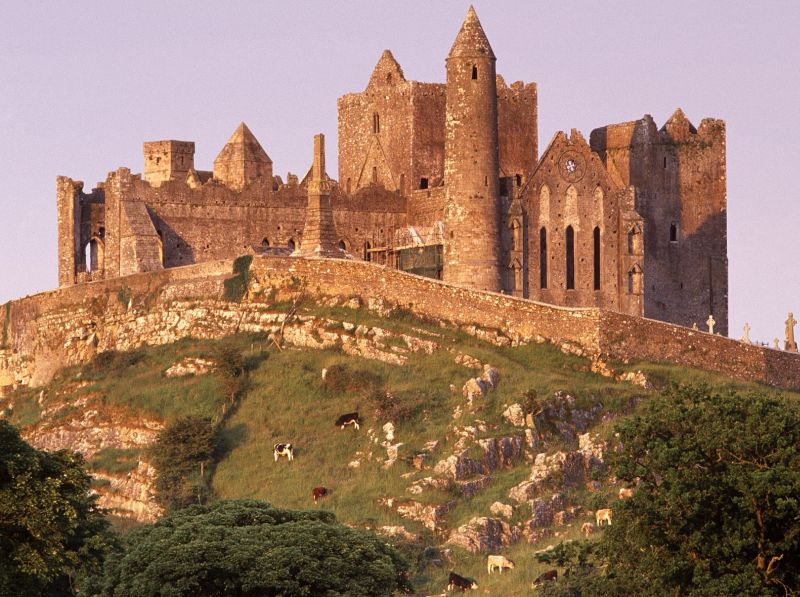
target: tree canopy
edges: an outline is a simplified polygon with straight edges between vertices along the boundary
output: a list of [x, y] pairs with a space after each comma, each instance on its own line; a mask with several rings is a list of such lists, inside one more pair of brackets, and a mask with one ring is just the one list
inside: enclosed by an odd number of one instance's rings
[[85, 586], [87, 594], [119, 597], [145, 595], [193, 595], [280, 596], [390, 595], [407, 588], [407, 563], [395, 549], [373, 534], [338, 524], [333, 514], [321, 511], [295, 511], [276, 508], [267, 503], [253, 500], [232, 500], [201, 506], [193, 506], [166, 516], [154, 524], [136, 529], [127, 536], [122, 551], [108, 557], [102, 573]]
[[85, 472], [80, 454], [64, 451], [49, 453], [34, 449], [23, 440], [16, 429], [6, 421], [0, 419], [0, 595], [55, 595], [72, 594], [75, 574], [98, 565], [109, 540], [107, 521], [96, 504], [96, 497], [89, 495], [90, 476]]
[[566, 594], [739, 595], [785, 595], [800, 590], [800, 406], [796, 400], [756, 393], [720, 394], [705, 387], [676, 388], [646, 405], [643, 414], [629, 418], [617, 426], [621, 448], [612, 458], [612, 467], [619, 479], [638, 486], [633, 497], [613, 503], [614, 521], [600, 541], [598, 562], [605, 570], [605, 574], [586, 575], [587, 567], [575, 562], [585, 580], [565, 582], [559, 590], [574, 588]]

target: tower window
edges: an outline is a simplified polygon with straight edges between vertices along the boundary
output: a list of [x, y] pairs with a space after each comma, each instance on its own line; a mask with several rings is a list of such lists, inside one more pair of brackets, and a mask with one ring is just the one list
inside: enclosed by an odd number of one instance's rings
[[520, 174], [516, 174], [516, 184], [517, 186], [521, 186], [522, 178]]
[[487, 186], [488, 186], [488, 176], [485, 176], [484, 185]]
[[347, 194], [350, 194], [351, 192], [351, 179], [349, 176], [346, 181], [346, 190]]
[[600, 231], [599, 227], [595, 227], [593, 231], [593, 243], [594, 247], [593, 256], [593, 265], [594, 273], [593, 280], [594, 290], [600, 290], [600, 266], [601, 262], [600, 255]]
[[478, 78], [478, 71], [477, 66], [473, 66], [472, 69], [472, 80], [477, 80]]
[[567, 290], [575, 288], [574, 253], [574, 231], [572, 226], [568, 226], [566, 230], [566, 286]]
[[545, 227], [540, 228], [540, 289], [547, 289], [547, 232]]
[[378, 113], [377, 112], [373, 114], [373, 133], [377, 134], [380, 133], [380, 118]]
[[670, 226], [670, 242], [678, 242], [677, 225], [674, 221]]
[[399, 183], [400, 190], [399, 188], [400, 192], [401, 195], [405, 195], [405, 175], [401, 173], [400, 178], [400, 185]]
[[290, 238], [287, 244], [288, 249], [294, 251], [296, 247], [296, 244], [294, 240]]
[[263, 238], [261, 244], [263, 248], [269, 248], [270, 244], [268, 239], [267, 238]]
[[428, 178], [423, 177], [423, 178], [420, 179], [420, 183], [419, 188], [422, 189], [428, 189]]
[[377, 183], [378, 179], [377, 174], [377, 167], [373, 167], [372, 170], [372, 181], [373, 183]]

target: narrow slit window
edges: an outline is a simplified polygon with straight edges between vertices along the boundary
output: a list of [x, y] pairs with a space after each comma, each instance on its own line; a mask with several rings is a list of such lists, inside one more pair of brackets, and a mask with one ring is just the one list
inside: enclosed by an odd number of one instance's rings
[[380, 118], [378, 113], [374, 113], [373, 116], [373, 133], [377, 134], [380, 133]]
[[566, 230], [566, 289], [575, 289], [574, 252], [574, 231], [572, 226], [568, 226]]
[[540, 228], [540, 289], [547, 289], [547, 265], [548, 267], [547, 258], [547, 232], [545, 227]]
[[673, 222], [670, 226], [670, 242], [677, 242], [678, 240], [678, 235], [677, 224]]
[[473, 66], [472, 69], [472, 80], [477, 80], [478, 78], [478, 70], [477, 66]]
[[373, 167], [372, 170], [372, 181], [373, 183], [377, 183], [378, 179], [377, 172], [377, 167]]
[[593, 279], [593, 286], [594, 290], [600, 290], [600, 267], [601, 261], [600, 250], [600, 231], [599, 227], [595, 227], [593, 231], [593, 268], [594, 272]]
[[419, 188], [422, 189], [428, 189], [428, 178], [423, 177], [423, 178], [420, 179], [420, 184]]

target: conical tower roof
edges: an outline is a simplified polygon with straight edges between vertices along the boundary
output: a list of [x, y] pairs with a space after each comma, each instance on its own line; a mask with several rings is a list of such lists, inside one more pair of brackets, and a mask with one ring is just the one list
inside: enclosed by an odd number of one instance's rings
[[215, 159], [215, 164], [220, 163], [248, 162], [255, 163], [267, 163], [272, 164], [272, 161], [253, 134], [243, 121], [242, 121], [226, 144]]
[[451, 49], [448, 57], [469, 57], [480, 56], [495, 59], [491, 46], [475, 11], [471, 5], [464, 21]]
[[406, 81], [401, 67], [389, 49], [385, 49], [374, 69], [370, 79], [369, 87], [379, 83], [392, 83]]

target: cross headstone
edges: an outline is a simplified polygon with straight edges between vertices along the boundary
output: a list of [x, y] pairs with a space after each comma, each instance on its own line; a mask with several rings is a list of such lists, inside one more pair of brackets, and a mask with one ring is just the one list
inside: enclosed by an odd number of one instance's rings
[[798, 352], [798, 347], [794, 337], [794, 327], [797, 322], [793, 317], [793, 313], [790, 312], [786, 321], [785, 334], [785, 350], [794, 352]]
[[773, 348], [779, 350], [780, 350], [780, 343], [778, 338], [776, 336], [773, 341]]
[[713, 334], [714, 332], [714, 327], [716, 323], [717, 322], [714, 320], [713, 315], [709, 315], [709, 317], [706, 322], [706, 323], [708, 327], [708, 333]]
[[749, 332], [751, 331], [751, 327], [749, 323], [745, 323], [743, 329], [743, 334], [741, 340], [744, 343], [750, 344], [752, 343], [749, 336]]
[[692, 324], [692, 330], [699, 330], [697, 323], [696, 322]]

